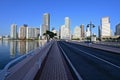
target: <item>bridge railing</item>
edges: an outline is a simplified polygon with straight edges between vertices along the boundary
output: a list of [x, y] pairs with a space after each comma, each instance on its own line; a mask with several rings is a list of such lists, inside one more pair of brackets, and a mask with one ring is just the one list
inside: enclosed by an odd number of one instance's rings
[[[22, 80], [20, 79], [25, 80], [32, 80], [36, 74], [39, 69], [40, 69], [41, 65], [47, 54], [49, 50], [52, 45], [52, 42], [50, 42], [48, 43], [42, 47], [37, 49], [30, 52], [28, 53], [30, 54], [26, 54], [22, 56], [21, 56], [18, 58], [8, 63], [2, 71], [1, 69], [0, 76], [0, 80], [6, 80], [4, 79], [12, 80], [16, 79], [17, 80]], [[20, 62], [13, 66], [11, 66], [17, 62], [19, 61], [20, 61]]]
[[8, 69], [13, 66], [15, 66], [13, 65], [17, 63], [17, 62], [22, 60], [28, 56], [32, 54], [33, 54], [34, 50], [33, 50], [29, 52], [28, 53], [17, 58], [11, 61], [5, 66], [3, 70], [0, 71], [0, 79], [1, 80], [1, 79], [4, 80], [5, 77], [9, 74]]

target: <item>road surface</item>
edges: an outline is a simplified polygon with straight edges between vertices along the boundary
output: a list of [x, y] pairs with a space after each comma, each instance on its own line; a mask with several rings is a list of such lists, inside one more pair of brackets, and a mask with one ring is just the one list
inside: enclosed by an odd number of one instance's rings
[[84, 80], [120, 80], [120, 54], [116, 54], [111, 52], [103, 51], [101, 50], [88, 47], [82, 46], [78, 44], [77, 44], [63, 41], [59, 41], [58, 44], [59, 44], [61, 48], [68, 57], [71, 62], [79, 74], [82, 78]]

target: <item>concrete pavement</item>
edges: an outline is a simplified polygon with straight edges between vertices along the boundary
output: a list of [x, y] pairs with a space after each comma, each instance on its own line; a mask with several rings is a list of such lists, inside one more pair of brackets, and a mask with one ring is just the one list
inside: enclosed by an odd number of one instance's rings
[[63, 57], [60, 52], [58, 47], [57, 42], [54, 42], [54, 43], [51, 49], [48, 54], [48, 57], [47, 57], [44, 65], [43, 66], [42, 71], [41, 69], [40, 73], [38, 73], [35, 79], [36, 80], [73, 80], [72, 76], [63, 58]]

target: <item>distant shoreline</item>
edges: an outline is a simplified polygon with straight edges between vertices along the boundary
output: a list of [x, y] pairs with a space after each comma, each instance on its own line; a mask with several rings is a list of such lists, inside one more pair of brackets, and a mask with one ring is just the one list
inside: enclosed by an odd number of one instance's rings
[[41, 40], [37, 39], [39, 40], [35, 39], [36, 40], [28, 39], [23, 40], [15, 39], [0, 39], [0, 40], [4, 40], [13, 41], [48, 41], [46, 40]]

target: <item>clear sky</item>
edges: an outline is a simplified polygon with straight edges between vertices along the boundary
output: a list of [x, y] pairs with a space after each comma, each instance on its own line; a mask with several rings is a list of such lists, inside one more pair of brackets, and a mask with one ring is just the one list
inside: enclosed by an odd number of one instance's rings
[[50, 13], [51, 20], [50, 25], [51, 23], [51, 28], [54, 27], [58, 30], [60, 26], [64, 24], [64, 18], [68, 16], [70, 18], [71, 22], [71, 27], [72, 33], [74, 28], [77, 25], [84, 24], [85, 26], [92, 21], [93, 25], [94, 23], [96, 27], [93, 30], [97, 35], [98, 31], [98, 27], [100, 24], [100, 19], [103, 17], [109, 16], [110, 18], [111, 24], [111, 28], [114, 33], [116, 24], [120, 23], [120, 0], [0, 0], [0, 35], [9, 35], [10, 31], [10, 25], [13, 24], [13, 23], [18, 25], [18, 29], [21, 25], [26, 24], [28, 24], [28, 26], [33, 27], [38, 27], [42, 24], [43, 14], [46, 13]]

